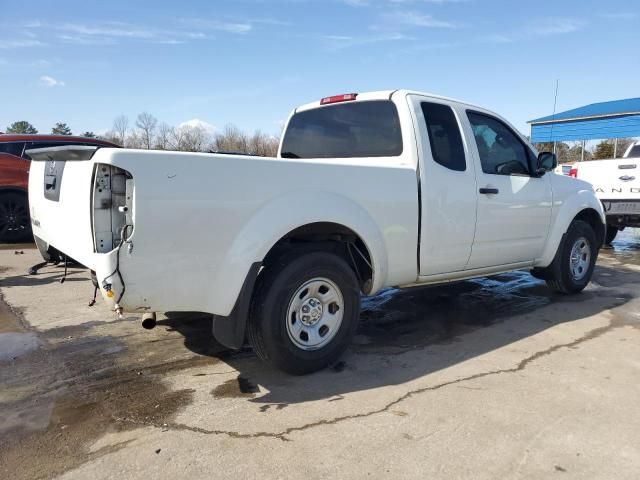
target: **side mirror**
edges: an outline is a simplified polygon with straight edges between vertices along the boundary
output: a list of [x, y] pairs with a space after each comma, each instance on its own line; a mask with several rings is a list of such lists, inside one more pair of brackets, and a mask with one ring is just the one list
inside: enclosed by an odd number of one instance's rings
[[549, 171], [553, 171], [557, 166], [557, 158], [555, 154], [550, 152], [542, 152], [538, 154], [537, 163], [537, 172], [541, 175]]

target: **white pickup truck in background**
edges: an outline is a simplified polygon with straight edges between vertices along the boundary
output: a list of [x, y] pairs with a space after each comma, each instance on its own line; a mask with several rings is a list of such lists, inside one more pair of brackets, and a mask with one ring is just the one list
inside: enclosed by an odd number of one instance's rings
[[622, 159], [613, 159], [595, 160], [576, 163], [571, 168], [571, 175], [586, 181], [592, 184], [598, 198], [602, 201], [606, 216], [607, 229], [605, 242], [609, 245], [620, 231], [627, 227], [640, 227], [640, 141], [629, 146]]
[[437, 96], [402, 90], [332, 96], [295, 109], [288, 119], [277, 158], [85, 147], [33, 150], [29, 187], [33, 235], [94, 271], [103, 296], [116, 311], [141, 312], [203, 311], [213, 314], [213, 334], [222, 344], [239, 349], [246, 337], [261, 358], [286, 371], [299, 374], [318, 370], [333, 361], [347, 348], [358, 322], [361, 294], [372, 295], [385, 287], [436, 284], [527, 268], [558, 292], [577, 293], [589, 283], [604, 236], [604, 212], [590, 184], [551, 173], [557, 164], [553, 153], [538, 153], [505, 119], [483, 108]]

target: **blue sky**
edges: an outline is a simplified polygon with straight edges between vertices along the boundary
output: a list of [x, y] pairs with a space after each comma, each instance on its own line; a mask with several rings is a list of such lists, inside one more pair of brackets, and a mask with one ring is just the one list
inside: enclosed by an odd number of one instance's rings
[[407, 87], [470, 101], [499, 112], [528, 134], [527, 120], [552, 113], [555, 79], [560, 79], [558, 111], [597, 101], [640, 96], [638, 53], [640, 45], [640, 4], [635, 0], [584, 1], [576, 0], [337, 0], [135, 1], [16, 1], [0, 0], [0, 131], [15, 120], [29, 120], [44, 134], [58, 121], [68, 122], [74, 132], [109, 130], [115, 117], [124, 113], [132, 119], [145, 110], [173, 126], [197, 118], [219, 128], [230, 122], [244, 129], [277, 133], [292, 107], [332, 94]]

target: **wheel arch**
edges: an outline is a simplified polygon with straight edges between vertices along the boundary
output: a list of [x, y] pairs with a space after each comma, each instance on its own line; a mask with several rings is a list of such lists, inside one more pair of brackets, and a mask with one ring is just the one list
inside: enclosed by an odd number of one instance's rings
[[[362, 289], [367, 293], [374, 293], [385, 283], [387, 271], [387, 253], [382, 233], [369, 213], [358, 203], [340, 194], [325, 192], [312, 192], [303, 199], [286, 195], [273, 200], [254, 213], [239, 232], [225, 254], [223, 264], [217, 269], [213, 292], [225, 292], [224, 299], [225, 304], [216, 309], [220, 314], [214, 316], [214, 335], [224, 345], [235, 348], [241, 346], [245, 328], [248, 308], [254, 289], [262, 268], [292, 248], [332, 251], [348, 259], [348, 263], [353, 266], [349, 253], [355, 258], [361, 253], [363, 262], [356, 261], [355, 267], [360, 268]], [[348, 250], [355, 246], [357, 250]]]
[[223, 314], [231, 311], [251, 266], [255, 262], [268, 262], [288, 243], [314, 243], [326, 247], [327, 243], [352, 238], [366, 250], [371, 266], [371, 287], [367, 289], [367, 293], [373, 293], [383, 286], [388, 272], [388, 254], [383, 234], [373, 218], [365, 208], [352, 199], [334, 192], [317, 191], [308, 193], [302, 198], [297, 195], [284, 195], [273, 199], [254, 212], [251, 216], [236, 233], [233, 240], [225, 250], [221, 264], [216, 268], [213, 292], [224, 292], [224, 300], [218, 295], [218, 305], [211, 311]]
[[343, 225], [332, 222], [313, 222], [296, 228], [281, 237], [269, 250], [262, 261], [252, 263], [245, 278], [232, 310], [228, 316], [214, 315], [212, 323], [212, 332], [217, 341], [227, 347], [235, 349], [241, 348], [244, 342], [249, 311], [256, 291], [256, 285], [260, 280], [262, 270], [293, 251], [308, 252], [324, 251], [334, 253], [343, 258], [354, 272], [360, 283], [360, 287], [365, 293], [372, 288], [374, 270], [371, 255], [363, 239], [351, 229]]
[[604, 243], [604, 225], [605, 219], [603, 210], [600, 202], [592, 191], [584, 189], [579, 191], [572, 195], [564, 201], [553, 205], [554, 211], [552, 214], [552, 221], [544, 250], [540, 258], [535, 263], [535, 267], [546, 267], [551, 264], [560, 245], [569, 227], [573, 221], [577, 219], [585, 221], [591, 225], [595, 232], [599, 243], [598, 248]]
[[576, 215], [572, 221], [579, 220], [585, 221], [587, 223], [592, 227], [596, 236], [598, 243], [598, 249], [604, 244], [605, 232], [606, 228], [604, 223], [603, 223], [599, 214], [595, 209], [591, 208], [585, 208]]
[[263, 266], [267, 267], [283, 255], [293, 250], [305, 251], [326, 251], [331, 252], [343, 258], [350, 266], [358, 278], [362, 292], [366, 294], [370, 292], [373, 284], [374, 269], [372, 256], [366, 241], [356, 232], [351, 228], [339, 223], [334, 222], [320, 221], [305, 224], [293, 229], [284, 235], [269, 249], [262, 262]]

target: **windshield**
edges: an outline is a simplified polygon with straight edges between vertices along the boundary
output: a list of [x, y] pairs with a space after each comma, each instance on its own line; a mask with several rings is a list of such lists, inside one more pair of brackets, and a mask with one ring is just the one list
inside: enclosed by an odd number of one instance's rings
[[342, 158], [399, 156], [403, 150], [400, 124], [397, 110], [392, 101], [364, 101], [318, 108], [297, 113], [291, 119], [284, 137], [281, 156], [285, 158]]

